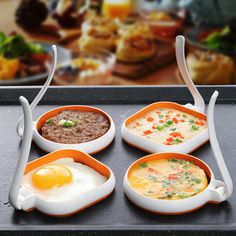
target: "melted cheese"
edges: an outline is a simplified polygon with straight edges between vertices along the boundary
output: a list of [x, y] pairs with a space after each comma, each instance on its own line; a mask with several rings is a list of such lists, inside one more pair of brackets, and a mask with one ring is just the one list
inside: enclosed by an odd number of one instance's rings
[[208, 181], [205, 172], [199, 167], [195, 165], [191, 162], [180, 159], [160, 159], [141, 163], [134, 168], [130, 173], [128, 177], [128, 181], [133, 189], [144, 196], [156, 199], [162, 199], [173, 200], [187, 198], [195, 195], [203, 191], [208, 185]]
[[147, 113], [143, 116], [137, 119], [130, 123], [127, 127], [130, 131], [134, 133], [145, 137], [155, 142], [167, 145], [176, 145], [184, 142], [190, 139], [206, 129], [206, 121], [198, 118], [187, 113], [174, 109], [162, 108], [158, 108]]

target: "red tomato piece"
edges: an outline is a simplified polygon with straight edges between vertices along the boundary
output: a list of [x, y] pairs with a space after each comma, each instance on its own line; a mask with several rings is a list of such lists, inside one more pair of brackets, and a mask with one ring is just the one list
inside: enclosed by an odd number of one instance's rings
[[178, 124], [178, 120], [175, 116], [172, 120], [175, 124]]
[[170, 180], [174, 180], [178, 179], [178, 178], [177, 174], [169, 174], [168, 179]]
[[146, 130], [142, 132], [144, 133], [142, 134], [147, 135], [152, 133], [152, 131], [150, 130]]
[[174, 141], [172, 137], [169, 138], [165, 140], [168, 142], [173, 142]]
[[147, 117], [147, 119], [145, 119], [149, 122], [151, 122], [155, 119], [152, 117]]

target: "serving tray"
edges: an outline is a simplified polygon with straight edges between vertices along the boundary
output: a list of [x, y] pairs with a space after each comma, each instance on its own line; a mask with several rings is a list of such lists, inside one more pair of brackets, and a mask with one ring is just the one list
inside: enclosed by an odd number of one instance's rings
[[[81, 104], [94, 105], [109, 113], [114, 120], [117, 130], [114, 142], [105, 150], [93, 156], [108, 165], [114, 172], [116, 179], [116, 188], [112, 195], [105, 200], [73, 216], [66, 218], [52, 218], [36, 211], [29, 213], [14, 210], [8, 203], [8, 193], [11, 179], [19, 156], [20, 140], [16, 133], [16, 124], [22, 112], [18, 99], [21, 94], [31, 101], [39, 90], [39, 87], [18, 87], [12, 88], [8, 87], [0, 88], [0, 213], [0, 235], [118, 235], [190, 235], [236, 235], [236, 190], [228, 201], [218, 205], [209, 204], [197, 211], [186, 215], [172, 216], [156, 215], [142, 210], [132, 204], [125, 196], [123, 190], [123, 177], [128, 166], [139, 158], [147, 154], [123, 142], [120, 133], [120, 128], [124, 119], [151, 102], [164, 100], [182, 103], [192, 102], [191, 96], [186, 88], [182, 86], [160, 87], [144, 87], [53, 87], [48, 90], [41, 102], [34, 111], [34, 119], [45, 111], [58, 106], [68, 104]], [[223, 154], [233, 180], [236, 184], [236, 134], [235, 130], [236, 114], [236, 86], [223, 86], [221, 87], [198, 87], [206, 102], [216, 88], [220, 93], [216, 108], [215, 120], [218, 137]], [[209, 164], [218, 179], [220, 175], [208, 143], [192, 154]], [[29, 160], [31, 160], [46, 154], [33, 143]]]

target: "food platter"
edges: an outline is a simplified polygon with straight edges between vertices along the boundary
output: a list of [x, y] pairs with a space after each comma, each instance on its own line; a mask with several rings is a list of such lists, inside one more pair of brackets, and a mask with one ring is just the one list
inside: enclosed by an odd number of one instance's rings
[[[17, 230], [30, 232], [38, 230], [46, 234], [50, 231], [52, 235], [59, 235], [61, 230], [69, 234], [83, 232], [87, 234], [93, 234], [96, 230], [98, 235], [103, 235], [113, 229], [113, 235], [118, 234], [121, 229], [125, 234], [146, 232], [152, 235], [158, 232], [164, 235], [168, 232], [178, 235], [183, 235], [183, 231], [189, 233], [194, 230], [197, 235], [206, 232], [210, 235], [219, 235], [226, 231], [228, 235], [233, 235], [236, 229], [235, 208], [235, 194], [225, 203], [218, 205], [208, 205], [196, 212], [180, 216], [164, 216], [147, 213], [133, 205], [124, 195], [122, 185], [124, 175], [129, 165], [147, 153], [126, 145], [122, 140], [119, 128], [127, 116], [137, 111], [146, 104], [159, 100], [173, 101], [182, 104], [192, 101], [185, 87], [173, 87], [112, 87], [108, 89], [104, 87], [61, 88], [49, 88], [39, 106], [35, 108], [35, 117], [49, 110], [65, 104], [70, 105], [80, 104], [87, 105], [93, 105], [109, 113], [114, 120], [117, 130], [115, 141], [106, 150], [94, 155], [95, 158], [109, 166], [114, 172], [117, 181], [116, 190], [108, 199], [72, 217], [63, 219], [54, 219], [37, 212], [27, 213], [15, 211], [7, 204], [8, 198], [9, 184], [18, 158], [20, 139], [16, 137], [15, 127], [17, 122], [16, 118], [22, 113], [18, 100], [19, 95], [23, 95], [32, 101], [39, 88], [23, 88], [19, 89], [9, 88], [1, 88], [1, 105], [0, 112], [3, 119], [7, 120], [9, 129], [5, 130], [5, 122], [0, 123], [5, 139], [0, 142], [2, 152], [1, 165], [3, 171], [1, 176], [3, 185], [1, 192], [1, 198], [3, 202], [1, 206], [1, 230], [13, 235]], [[230, 172], [234, 182], [236, 178], [233, 164], [235, 155], [232, 147], [234, 143], [234, 133], [230, 127], [234, 125], [235, 115], [235, 87], [198, 87], [207, 104], [212, 93], [216, 88], [220, 94], [216, 107], [216, 126], [220, 143]], [[218, 171], [208, 144], [191, 154], [206, 162], [214, 170], [215, 176], [219, 177]], [[33, 143], [30, 155], [30, 161], [45, 154]], [[135, 94], [142, 89], [140, 96], [135, 98], [130, 94]], [[224, 116], [221, 114], [229, 114]]]
[[209, 50], [215, 52], [222, 53], [231, 56], [235, 56], [236, 53], [231, 50], [229, 51], [230, 50], [225, 51], [227, 50], [214, 49], [210, 49], [199, 40], [201, 35], [202, 34], [207, 32], [211, 32], [213, 28], [214, 29], [218, 27], [206, 26], [199, 27], [201, 26], [197, 27], [195, 27], [186, 32], [186, 34], [185, 34], [187, 42], [191, 45], [197, 48], [205, 50]]
[[[43, 73], [35, 75], [22, 78], [17, 78], [10, 80], [0, 80], [0, 86], [5, 85], [23, 85], [31, 83], [31, 84], [35, 84], [35, 83], [44, 81], [47, 78], [48, 72], [44, 72], [46, 73]], [[62, 63], [70, 58], [70, 51], [60, 46], [57, 46], [58, 52], [58, 62], [61, 63]], [[50, 52], [51, 48], [51, 44], [43, 42], [35, 42], [38, 44], [42, 47], [42, 49], [48, 53]]]

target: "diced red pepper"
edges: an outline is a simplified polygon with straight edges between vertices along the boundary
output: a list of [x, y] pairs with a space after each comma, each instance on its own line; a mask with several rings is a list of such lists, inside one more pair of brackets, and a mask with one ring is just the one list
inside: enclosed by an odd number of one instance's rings
[[156, 129], [156, 125], [155, 127], [153, 124], [152, 129]]
[[149, 122], [151, 122], [155, 119], [152, 117], [147, 117], [147, 119], [145, 119]]
[[173, 142], [175, 140], [171, 137], [165, 140], [168, 142]]
[[169, 174], [168, 179], [173, 180], [179, 179], [178, 178], [177, 174]]
[[177, 117], [180, 117], [182, 115], [180, 114], [176, 114]]
[[175, 124], [178, 124], [178, 119], [174, 117], [172, 120]]
[[183, 119], [179, 120], [183, 123], [186, 121]]
[[142, 132], [144, 133], [142, 134], [147, 135], [152, 133], [152, 131], [150, 130], [146, 130]]
[[201, 121], [200, 122], [200, 126], [204, 126], [205, 124], [205, 122]]
[[171, 136], [176, 137], [180, 137], [181, 135], [182, 134], [178, 132], [174, 132], [170, 134]]
[[159, 120], [160, 123], [164, 123], [164, 120]]

